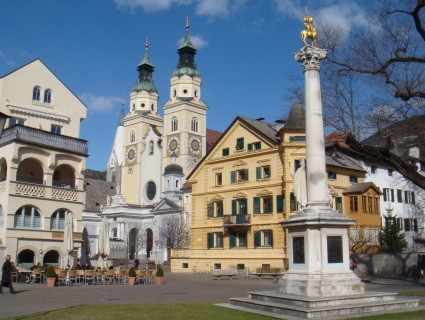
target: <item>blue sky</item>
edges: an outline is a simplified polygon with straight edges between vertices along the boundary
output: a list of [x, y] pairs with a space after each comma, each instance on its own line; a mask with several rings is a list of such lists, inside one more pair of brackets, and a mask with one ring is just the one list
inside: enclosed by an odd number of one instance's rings
[[143, 56], [145, 48], [145, 38], [149, 36], [149, 55], [155, 67], [154, 78], [160, 97], [159, 106], [163, 105], [169, 97], [169, 78], [178, 61], [177, 48], [185, 33], [185, 18], [189, 16], [191, 38], [198, 51], [195, 59], [203, 80], [202, 95], [204, 101], [209, 107], [207, 118], [207, 128], [223, 132], [237, 115], [253, 118], [263, 117], [271, 123], [288, 113], [290, 103], [283, 99], [294, 85], [290, 75], [302, 74], [301, 65], [294, 60], [293, 53], [303, 47], [299, 33], [303, 28], [304, 5], [314, 17], [337, 23], [347, 30], [354, 26], [367, 23], [367, 14], [355, 2], [346, 0], [115, 0], [41, 0], [33, 1], [17, 0], [11, 1], [1, 0], [0, 7], [0, 76], [36, 58], [40, 58], [88, 107], [88, 114], [81, 127], [80, 137], [89, 141], [89, 156], [86, 167], [97, 170], [105, 170], [112, 146], [122, 101], [125, 101], [125, 111], [129, 111], [129, 98], [130, 90], [137, 80], [137, 67]]

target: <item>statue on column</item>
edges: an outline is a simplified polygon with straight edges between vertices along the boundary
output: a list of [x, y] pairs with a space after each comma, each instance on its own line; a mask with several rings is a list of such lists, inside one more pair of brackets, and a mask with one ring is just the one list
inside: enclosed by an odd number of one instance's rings
[[301, 158], [303, 159], [300, 159], [300, 167], [296, 170], [295, 174], [292, 168], [290, 166], [290, 173], [293, 179], [293, 183], [294, 195], [298, 204], [298, 208], [303, 208], [306, 206], [307, 202], [307, 181], [306, 176], [305, 159]]
[[313, 25], [313, 17], [308, 14], [307, 8], [306, 7], [306, 12], [307, 14], [304, 18], [304, 22], [306, 29], [301, 31], [301, 37], [304, 44], [306, 46], [308, 45], [306, 39], [311, 39], [312, 41], [312, 46], [315, 47], [318, 40], [318, 37], [317, 32], [314, 26]]

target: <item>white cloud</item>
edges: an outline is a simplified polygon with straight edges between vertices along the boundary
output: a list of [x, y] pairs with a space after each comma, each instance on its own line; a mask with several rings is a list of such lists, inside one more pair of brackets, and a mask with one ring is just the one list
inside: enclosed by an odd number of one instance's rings
[[121, 105], [123, 98], [119, 97], [105, 96], [96, 96], [90, 93], [82, 93], [79, 97], [87, 106], [89, 111], [97, 113], [108, 113], [113, 111], [116, 107]]
[[200, 16], [219, 17], [227, 17], [230, 13], [238, 11], [248, 0], [113, 0], [119, 9], [124, 10], [129, 9], [131, 12], [140, 7], [147, 13], [162, 11], [171, 9], [172, 6], [177, 5], [195, 5], [195, 14]]
[[0, 52], [0, 61], [7, 65], [7, 66], [11, 67], [16, 66], [16, 62], [14, 60], [10, 59], [1, 51]]
[[318, 19], [331, 26], [336, 26], [340, 27], [343, 31], [349, 33], [353, 27], [368, 27], [370, 18], [365, 10], [360, 6], [356, 3], [351, 1], [339, 1], [339, 2], [327, 7], [321, 9], [318, 14]]
[[[207, 46], [208, 45], [208, 41], [204, 40], [202, 36], [193, 36], [191, 35], [190, 37], [191, 41], [197, 50], [198, 49], [202, 49], [202, 48]], [[177, 45], [180, 46], [182, 43], [184, 39], [184, 37], [183, 37], [178, 41]]]
[[305, 10], [302, 6], [300, 0], [272, 0], [275, 2], [277, 11], [286, 15], [291, 18], [298, 19], [302, 18], [305, 14]]

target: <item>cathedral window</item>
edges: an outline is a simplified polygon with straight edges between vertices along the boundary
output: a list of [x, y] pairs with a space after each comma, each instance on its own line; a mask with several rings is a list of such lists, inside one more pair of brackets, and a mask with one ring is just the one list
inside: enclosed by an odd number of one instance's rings
[[151, 182], [148, 182], [146, 189], [146, 195], [149, 200], [153, 200], [155, 198], [156, 192], [156, 184], [154, 182], [150, 181]]
[[130, 133], [130, 142], [135, 142], [135, 132], [133, 129]]
[[154, 142], [151, 140], [149, 143], [149, 155], [155, 154], [154, 153]]
[[191, 121], [191, 131], [196, 132], [198, 132], [198, 119], [197, 117], [193, 117]]
[[151, 111], [155, 111], [155, 109], [154, 104], [151, 104]]
[[175, 182], [176, 188], [179, 188], [180, 182], [181, 181], [177, 180]]
[[52, 91], [50, 89], [46, 89], [48, 90], [45, 90], [44, 95], [44, 101], [42, 102], [50, 104], [51, 103], [52, 95]]
[[171, 122], [171, 131], [173, 132], [178, 130], [178, 121], [177, 117], [172, 117]]
[[40, 87], [37, 86], [33, 88], [33, 95], [32, 100], [35, 101], [40, 101]]

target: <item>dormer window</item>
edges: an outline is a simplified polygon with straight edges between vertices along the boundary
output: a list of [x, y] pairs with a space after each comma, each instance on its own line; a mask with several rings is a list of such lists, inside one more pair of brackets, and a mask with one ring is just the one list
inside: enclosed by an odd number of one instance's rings
[[32, 100], [35, 101], [40, 101], [40, 87], [37, 86], [33, 88], [33, 95]]
[[44, 93], [44, 98], [43, 102], [49, 104], [51, 104], [52, 95], [52, 91], [50, 89], [46, 89]]

